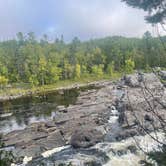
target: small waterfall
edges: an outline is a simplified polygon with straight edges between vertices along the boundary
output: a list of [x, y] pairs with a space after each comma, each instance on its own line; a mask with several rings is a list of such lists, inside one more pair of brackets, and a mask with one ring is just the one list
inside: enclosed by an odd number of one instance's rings
[[111, 106], [111, 111], [110, 116], [108, 122], [107, 129], [107, 133], [105, 139], [105, 141], [110, 141], [108, 142], [112, 141], [116, 141], [116, 137], [117, 135], [121, 130], [121, 128], [118, 121], [119, 117], [119, 113], [115, 106]]
[[68, 148], [70, 148], [69, 144], [68, 146], [64, 146], [56, 148], [43, 152], [42, 155], [45, 159], [46, 158], [50, 156], [55, 153], [57, 153]]
[[[118, 104], [114, 106], [114, 105], [110, 106], [110, 115], [106, 129], [107, 133], [104, 142], [98, 143], [94, 146], [90, 148], [84, 149], [74, 149], [70, 146], [65, 146], [52, 149], [45, 152], [41, 154], [41, 159], [34, 161], [30, 158], [24, 158], [23, 164], [17, 166], [25, 166], [28, 162], [28, 166], [36, 166], [40, 160], [47, 165], [55, 165], [61, 163], [68, 163], [72, 162], [73, 165], [81, 166], [85, 166], [87, 162], [89, 162], [94, 165], [113, 166], [141, 166], [140, 161], [147, 159], [143, 151], [149, 152], [156, 150], [160, 151], [159, 144], [155, 141], [148, 135], [143, 136], [139, 136], [131, 137], [124, 139], [120, 141], [115, 138], [122, 130], [121, 126], [119, 122], [119, 117], [120, 117], [123, 105], [122, 101], [125, 91], [116, 89], [115, 94], [119, 100], [118, 99]], [[158, 131], [157, 137], [162, 143], [164, 140], [164, 134]], [[152, 132], [151, 134], [154, 138], [156, 135], [156, 133]], [[139, 143], [139, 147], [138, 147], [136, 143]], [[144, 149], [142, 151], [139, 149]]]
[[[143, 152], [143, 151], [148, 152], [155, 151], [160, 151], [159, 144], [153, 139], [148, 135], [144, 135], [146, 136], [135, 136], [135, 139], [131, 138], [126, 139], [119, 142], [113, 142], [108, 144], [110, 151], [107, 155], [109, 156], [110, 160], [108, 163], [104, 164], [104, 166], [123, 166], [121, 165], [128, 166], [137, 166], [141, 165], [139, 163], [140, 160], [145, 160], [146, 158], [145, 154]], [[155, 137], [157, 133], [157, 136], [160, 141], [164, 141], [164, 134], [160, 132], [156, 133], [155, 134], [154, 132], [150, 134], [154, 137]], [[139, 145], [139, 147], [144, 150], [142, 151], [136, 146], [136, 141]], [[150, 162], [152, 162], [151, 160]], [[107, 148], [108, 150], [108, 147]]]
[[[103, 143], [96, 144], [96, 148], [106, 153], [110, 160], [105, 164], [102, 165], [105, 166], [123, 166], [121, 165], [128, 166], [141, 166], [140, 161], [143, 160], [148, 160], [146, 155], [143, 153], [145, 152], [160, 151], [160, 147], [159, 149], [160, 144], [153, 139], [152, 138], [152, 137], [156, 138], [160, 141], [163, 142], [165, 138], [164, 133], [160, 132], [153, 132], [148, 135], [142, 136], [138, 136], [127, 138], [121, 141], [117, 141], [115, 137], [122, 129], [119, 123], [119, 118], [121, 114], [121, 106], [123, 106], [123, 101], [124, 93], [121, 89], [120, 92], [116, 89], [115, 93], [116, 93], [119, 100], [118, 99], [118, 104], [115, 108], [115, 106], [111, 106], [111, 112], [110, 117], [108, 121], [109, 130], [105, 140], [107, 142]], [[155, 164], [153, 160], [148, 162]]]

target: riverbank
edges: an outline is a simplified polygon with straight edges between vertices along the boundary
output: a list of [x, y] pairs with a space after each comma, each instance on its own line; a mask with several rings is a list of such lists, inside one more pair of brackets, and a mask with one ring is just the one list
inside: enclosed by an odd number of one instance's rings
[[115, 75], [111, 77], [110, 75], [103, 75], [102, 77], [98, 77], [90, 76], [78, 79], [70, 80], [62, 80], [57, 82], [56, 84], [46, 85], [35, 87], [19, 87], [19, 85], [16, 86], [18, 87], [11, 86], [13, 87], [9, 88], [0, 89], [0, 101], [10, 100], [19, 98], [33, 95], [38, 94], [47, 93], [52, 91], [69, 89], [82, 87], [90, 85], [95, 85], [102, 81], [110, 80], [115, 81], [121, 77], [123, 75], [120, 73], [116, 73]]
[[[133, 140], [133, 137], [137, 139], [138, 137], [137, 143], [141, 142], [141, 148], [144, 148], [150, 141], [149, 147], [157, 147], [157, 145], [150, 140], [147, 136], [143, 137], [149, 133], [153, 133], [154, 129], [150, 122], [154, 122], [156, 129], [160, 129], [161, 125], [155, 117], [152, 117], [151, 112], [145, 111], [150, 109], [150, 108], [147, 102], [144, 98], [140, 84], [137, 79], [137, 75], [135, 74], [125, 78], [118, 82], [114, 83], [111, 81], [104, 81], [99, 83], [100, 87], [99, 89], [93, 89], [82, 92], [78, 95], [75, 103], [71, 104], [67, 107], [62, 106], [56, 107], [54, 119], [43, 122], [39, 122], [30, 124], [25, 128], [21, 130], [16, 130], [4, 135], [3, 140], [7, 148], [14, 148], [13, 153], [17, 156], [26, 156], [26, 158], [30, 158], [32, 161], [28, 163], [28, 166], [36, 166], [41, 164], [45, 165], [49, 163], [49, 165], [59, 165], [72, 163], [73, 165], [86, 166], [91, 164], [100, 166], [105, 164], [110, 165], [117, 166], [119, 161], [121, 161], [119, 164], [125, 162], [126, 166], [133, 165], [140, 165], [145, 156], [141, 153], [139, 156], [140, 150]], [[158, 78], [152, 73], [144, 74], [144, 79], [149, 90], [163, 102], [166, 96], [165, 89]], [[156, 103], [157, 113], [165, 119], [165, 110], [161, 105]], [[144, 130], [142, 130], [136, 121], [135, 116], [133, 116], [133, 109], [138, 121], [142, 122]], [[162, 134], [158, 134], [154, 133], [155, 138], [162, 138]], [[150, 98], [147, 93], [148, 99], [153, 103], [155, 98]], [[50, 109], [44, 109], [46, 112]], [[46, 105], [45, 101], [43, 104]]]

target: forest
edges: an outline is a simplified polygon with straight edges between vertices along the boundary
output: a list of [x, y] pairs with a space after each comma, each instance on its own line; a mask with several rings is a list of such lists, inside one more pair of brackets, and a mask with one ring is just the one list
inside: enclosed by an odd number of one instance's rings
[[148, 70], [152, 67], [159, 66], [165, 68], [166, 66], [166, 62], [165, 47], [166, 37], [152, 37], [151, 33], [146, 31], [141, 38], [129, 38], [118, 36], [108, 37], [100, 39], [95, 39], [83, 42], [82, 42], [76, 37], [69, 43], [64, 42], [63, 35], [60, 38], [50, 42], [47, 35], [44, 35], [40, 40], [36, 38], [33, 32], [26, 34], [19, 32], [16, 39], [0, 42], [0, 84], [2, 87], [9, 83], [27, 83], [34, 86], [44, 85], [56, 83], [60, 80], [77, 79], [89, 76], [101, 77], [105, 74], [112, 76], [118, 73], [131, 73], [135, 70]]

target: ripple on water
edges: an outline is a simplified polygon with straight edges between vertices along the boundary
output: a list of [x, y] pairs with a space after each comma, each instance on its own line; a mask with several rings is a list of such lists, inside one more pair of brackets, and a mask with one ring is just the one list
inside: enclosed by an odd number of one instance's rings
[[[161, 150], [159, 146], [160, 144], [158, 143], [148, 135], [144, 135], [146, 136], [135, 136], [135, 141], [132, 137], [125, 140], [118, 142], [109, 143], [107, 149], [111, 149], [110, 152], [107, 153], [110, 159], [109, 162], [104, 165], [105, 166], [122, 166], [122, 162], [124, 166], [137, 166], [141, 165], [139, 163], [140, 160], [145, 160], [146, 157], [143, 151], [148, 152], [155, 151], [159, 151]], [[165, 138], [164, 133], [159, 132], [157, 133], [157, 137], [161, 142], [165, 141]], [[137, 148], [137, 152], [136, 153], [132, 153], [128, 148], [130, 146], [136, 146]], [[114, 153], [117, 152], [121, 151], [125, 151], [127, 152], [121, 155], [119, 155], [118, 153]], [[139, 145], [139, 147], [144, 150], [142, 151], [137, 147], [136, 143], [137, 142]], [[155, 134], [154, 132], [150, 134], [154, 137], [156, 137], [156, 132]], [[114, 152], [112, 151], [113, 149], [114, 151]]]

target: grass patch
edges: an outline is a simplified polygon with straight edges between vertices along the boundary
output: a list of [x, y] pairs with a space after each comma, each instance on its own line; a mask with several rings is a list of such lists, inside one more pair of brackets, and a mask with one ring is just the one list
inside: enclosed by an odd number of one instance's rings
[[58, 81], [57, 83], [48, 85], [40, 86], [31, 86], [30, 84], [26, 84], [22, 83], [12, 84], [11, 87], [0, 89], [0, 97], [11, 96], [15, 96], [19, 95], [24, 96], [31, 94], [46, 92], [56, 90], [60, 88], [66, 88], [74, 86], [76, 84], [82, 84], [82, 85], [93, 82], [97, 81], [106, 80], [116, 80], [122, 76], [122, 74], [120, 73], [116, 73], [112, 76], [105, 74], [99, 77], [93, 76], [95, 75], [90, 75], [83, 77], [79, 78], [81, 79], [62, 80]]

